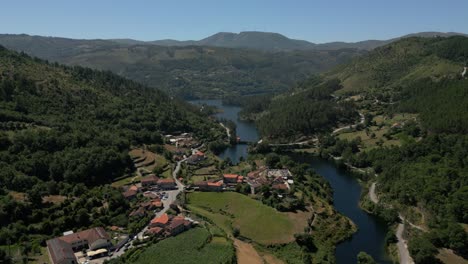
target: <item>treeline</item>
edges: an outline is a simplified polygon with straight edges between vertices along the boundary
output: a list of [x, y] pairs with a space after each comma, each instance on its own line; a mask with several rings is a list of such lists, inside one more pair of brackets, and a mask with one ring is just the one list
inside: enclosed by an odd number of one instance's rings
[[341, 88], [340, 80], [334, 79], [289, 96], [287, 95], [273, 99], [266, 111], [257, 122], [258, 129], [262, 135], [274, 139], [292, 140], [302, 135], [309, 136], [315, 133], [328, 131], [342, 123], [347, 124], [354, 122], [359, 117], [352, 102], [336, 102], [331, 95], [332, 92]]

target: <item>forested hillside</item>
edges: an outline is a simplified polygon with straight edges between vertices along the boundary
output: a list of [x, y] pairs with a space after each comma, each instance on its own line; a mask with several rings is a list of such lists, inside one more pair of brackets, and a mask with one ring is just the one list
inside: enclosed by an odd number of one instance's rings
[[267, 52], [255, 50], [200, 46], [166, 47], [144, 43], [136, 45], [132, 42], [119, 43], [107, 40], [80, 40], [20, 35], [0, 35], [0, 45], [35, 56], [52, 61], [72, 65], [78, 65], [101, 70], [108, 70], [151, 87], [166, 91], [172, 95], [188, 99], [201, 98], [219, 98], [231, 95], [239, 96], [256, 94], [282, 92], [286, 90], [296, 82], [306, 79], [309, 75], [325, 71], [341, 63], [348, 62], [351, 58], [367, 53], [353, 49], [343, 49], [327, 51], [313, 50], [282, 52]]
[[[158, 90], [146, 87], [113, 74], [80, 67], [69, 67], [45, 62], [0, 47], [0, 224], [0, 245], [22, 241], [43, 241], [45, 235], [58, 234], [62, 231], [90, 225], [108, 225], [111, 221], [126, 227], [128, 203], [123, 198], [119, 191], [102, 184], [110, 183], [114, 178], [135, 170], [127, 152], [132, 145], [162, 143], [161, 133], [192, 132], [200, 139], [215, 139], [224, 135], [224, 129], [194, 111], [190, 105], [173, 99]], [[64, 203], [45, 202], [45, 197], [64, 197]]]
[[[468, 38], [462, 37], [428, 39], [410, 38], [379, 48], [362, 57], [318, 77], [312, 77], [305, 84], [294, 87], [292, 95], [284, 95], [273, 98], [258, 122], [261, 131], [264, 136], [276, 136], [278, 127], [272, 126], [286, 121], [282, 114], [296, 108], [297, 114], [290, 113], [287, 122], [290, 126], [282, 128], [286, 135], [318, 135], [320, 139], [318, 152], [324, 157], [338, 156], [341, 162], [349, 165], [361, 172], [372, 172], [363, 176], [363, 180], [376, 181], [379, 199], [392, 208], [397, 208], [405, 217], [424, 228], [409, 228], [408, 235], [410, 252], [416, 263], [436, 263], [437, 248], [449, 248], [466, 259], [468, 244], [466, 208], [468, 179], [467, 140], [466, 136], [468, 125], [468, 79], [460, 75], [468, 61]], [[348, 110], [346, 117], [350, 118], [351, 113], [361, 112], [366, 120], [361, 124], [330, 135], [331, 129], [320, 131], [324, 126], [315, 125], [313, 130], [300, 125], [327, 113], [327, 109], [309, 118], [307, 109], [314, 109], [318, 99], [307, 95], [323, 91], [323, 84], [335, 81], [339, 87], [328, 91], [327, 104], [349, 103], [356, 112]], [[382, 207], [371, 206], [371, 211], [382, 215]], [[328, 124], [335, 119], [327, 117]], [[374, 178], [374, 170], [378, 176]]]
[[325, 75], [329, 78], [339, 78], [342, 82], [343, 88], [339, 93], [344, 94], [366, 93], [376, 95], [383, 100], [398, 100], [398, 92], [405, 87], [419, 80], [426, 78], [431, 78], [434, 82], [445, 77], [454, 78], [460, 74], [466, 61], [467, 47], [466, 43], [468, 38], [464, 37], [436, 38], [418, 38], [414, 37], [401, 40], [376, 49], [371, 52], [366, 56], [355, 59], [351, 63], [342, 65], [337, 67]]
[[280, 96], [272, 100], [264, 114], [257, 120], [257, 125], [260, 133], [270, 139], [277, 140], [286, 140], [293, 141], [302, 136], [308, 136], [313, 134], [327, 132], [340, 124], [350, 123], [359, 118], [359, 116], [351, 102], [338, 102], [330, 95], [335, 91], [341, 89], [340, 80], [329, 80], [313, 88], [298, 92], [292, 95]]

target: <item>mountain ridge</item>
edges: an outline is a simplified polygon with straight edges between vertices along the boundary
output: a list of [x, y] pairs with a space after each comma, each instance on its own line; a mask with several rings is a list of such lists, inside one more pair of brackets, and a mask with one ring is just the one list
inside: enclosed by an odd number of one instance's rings
[[377, 48], [404, 38], [413, 37], [420, 37], [429, 38], [439, 36], [439, 37], [462, 36], [468, 36], [466, 33], [429, 31], [412, 33], [393, 38], [381, 40], [375, 39], [370, 39], [354, 42], [338, 41], [334, 41], [322, 43], [315, 43], [304, 40], [290, 38], [279, 33], [272, 32], [250, 31], [243, 31], [238, 33], [228, 32], [219, 32], [199, 40], [185, 40], [165, 39], [145, 41], [128, 38], [104, 39], [78, 39], [61, 37], [20, 34], [0, 34], [0, 38], [4, 40], [5, 38], [16, 39], [21, 38], [30, 40], [40, 38], [44, 38], [49, 41], [58, 41], [62, 42], [73, 41], [90, 42], [111, 45], [147, 45], [170, 46], [207, 46], [233, 48], [240, 48], [253, 49], [272, 52], [302, 50], [329, 50], [346, 49], [350, 48], [354, 49], [371, 50]]

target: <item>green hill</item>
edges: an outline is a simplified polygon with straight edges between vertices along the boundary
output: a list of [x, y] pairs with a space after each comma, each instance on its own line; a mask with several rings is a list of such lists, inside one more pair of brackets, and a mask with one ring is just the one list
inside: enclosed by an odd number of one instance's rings
[[[204, 117], [194, 113], [192, 107], [185, 103], [172, 99], [162, 92], [149, 88], [107, 72], [94, 71], [86, 68], [61, 66], [57, 64], [50, 64], [1, 48], [0, 53], [0, 124], [2, 144], [0, 144], [0, 162], [5, 162], [1, 168], [4, 173], [9, 167], [14, 174], [32, 176], [44, 181], [54, 180], [59, 181], [93, 183], [109, 182], [129, 168], [127, 152], [129, 145], [162, 143], [161, 133], [180, 131], [194, 132], [198, 137], [212, 139], [217, 136], [217, 130], [211, 130], [214, 126]], [[0, 177], [5, 186], [10, 186], [4, 178]]]
[[95, 40], [81, 40], [22, 35], [0, 35], [0, 45], [19, 51], [23, 51], [33, 56], [70, 65], [78, 65], [101, 70], [109, 70], [122, 76], [139, 82], [145, 85], [163, 90], [173, 95], [187, 98], [212, 97], [220, 98], [229, 95], [244, 95], [283, 92], [296, 82], [304, 79], [311, 74], [318, 73], [333, 67], [365, 52], [352, 49], [344, 49], [329, 51], [313, 51], [269, 52], [247, 49], [236, 49], [220, 47], [194, 46], [167, 47], [148, 44], [125, 41]]
[[[468, 138], [468, 78], [462, 78], [461, 74], [468, 61], [468, 38], [464, 37], [431, 38], [409, 38], [375, 49], [365, 56], [358, 58], [327, 73], [313, 77], [294, 88], [292, 93], [275, 97], [259, 116], [258, 124], [262, 135], [277, 140], [296, 139], [302, 136], [319, 136], [319, 147], [315, 150], [324, 157], [340, 157], [340, 163], [348, 164], [360, 172], [372, 172], [359, 174], [363, 181], [376, 182], [379, 200], [397, 210], [410, 222], [420, 226], [425, 232], [409, 227], [409, 250], [416, 263], [438, 263], [435, 259], [439, 248], [449, 248], [462, 257], [467, 258], [468, 236], [465, 228], [468, 220], [466, 212], [468, 173], [467, 147]], [[365, 118], [364, 122], [352, 128], [345, 129], [337, 133], [330, 134], [333, 127], [341, 126], [337, 118], [348, 118], [348, 124], [355, 123], [359, 111]], [[390, 212], [383, 207], [375, 205], [363, 196], [363, 207], [385, 219]], [[348, 108], [344, 115], [340, 108], [344, 103]], [[393, 225], [395, 220], [386, 219]], [[350, 114], [355, 114], [354, 122]]]
[[[337, 67], [330, 71], [319, 76], [312, 77], [296, 86], [291, 94], [284, 94], [272, 99], [270, 104], [263, 108], [263, 113], [258, 121], [260, 131], [264, 136], [274, 138], [294, 138], [303, 135], [309, 135], [328, 130], [346, 121], [350, 123], [357, 118], [357, 113], [354, 119], [347, 115], [339, 114], [339, 106], [347, 100], [342, 100], [354, 95], [369, 101], [375, 101], [388, 105], [387, 109], [397, 113], [403, 111], [420, 114], [424, 127], [432, 132], [466, 132], [467, 125], [466, 110], [467, 101], [466, 92], [466, 81], [460, 80], [463, 68], [468, 62], [468, 38], [457, 36], [448, 38], [407, 38], [376, 49], [364, 56], [356, 58], [351, 62]], [[335, 89], [322, 89], [327, 82], [337, 82]], [[325, 92], [321, 99], [310, 95]], [[353, 103], [347, 102], [348, 111]], [[341, 116], [342, 120], [336, 119], [335, 114]], [[291, 113], [286, 117], [281, 113]], [[333, 115], [326, 118], [327, 112]], [[319, 113], [308, 117], [313, 112]], [[354, 109], [360, 108], [355, 105]]]
[[[456, 42], [463, 42], [459, 45], [466, 41], [466, 37], [438, 38], [414, 38], [405, 39], [376, 49], [367, 55], [354, 60], [350, 63], [338, 67], [325, 75], [329, 78], [337, 78], [342, 81], [343, 89], [339, 92], [344, 93], [374, 92], [377, 94], [382, 94], [396, 90], [402, 87], [425, 78], [429, 78], [436, 80], [446, 77], [452, 78], [458, 76], [466, 59], [462, 58], [443, 53], [442, 48], [461, 50], [450, 46], [457, 45]], [[464, 48], [466, 53], [466, 47], [459, 47]]]

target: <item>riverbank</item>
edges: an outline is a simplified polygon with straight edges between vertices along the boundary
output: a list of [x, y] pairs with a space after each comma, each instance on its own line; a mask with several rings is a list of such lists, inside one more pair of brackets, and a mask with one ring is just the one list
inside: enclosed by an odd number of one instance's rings
[[[360, 185], [350, 173], [341, 169], [335, 164], [330, 161], [319, 158], [315, 158], [315, 160], [302, 160], [300, 156], [296, 161], [305, 162], [321, 176], [329, 182], [333, 190], [333, 206], [337, 212], [351, 220], [357, 227], [357, 232], [344, 241], [337, 243], [334, 255], [337, 263], [355, 263], [359, 252], [364, 251], [370, 254], [380, 263], [390, 263], [385, 252], [385, 237], [387, 233], [386, 226], [377, 217], [368, 214], [359, 207], [359, 203], [361, 195], [362, 189]], [[212, 100], [197, 101], [198, 104], [205, 103], [219, 107], [224, 110], [216, 116], [236, 122], [237, 128], [237, 134], [243, 139], [251, 139], [251, 142], [257, 142], [259, 138], [254, 124], [243, 122], [238, 119], [237, 114], [240, 108], [238, 107], [223, 106], [220, 101]], [[245, 149], [238, 149], [244, 145], [236, 145], [227, 149], [218, 156], [223, 159], [229, 157], [232, 161], [241, 157], [247, 158], [247, 146], [245, 145]], [[313, 223], [318, 223], [315, 218]], [[333, 224], [328, 222], [327, 226]], [[326, 220], [327, 216], [321, 220]], [[291, 247], [287, 250], [293, 250]], [[314, 144], [317, 139], [313, 140]]]

